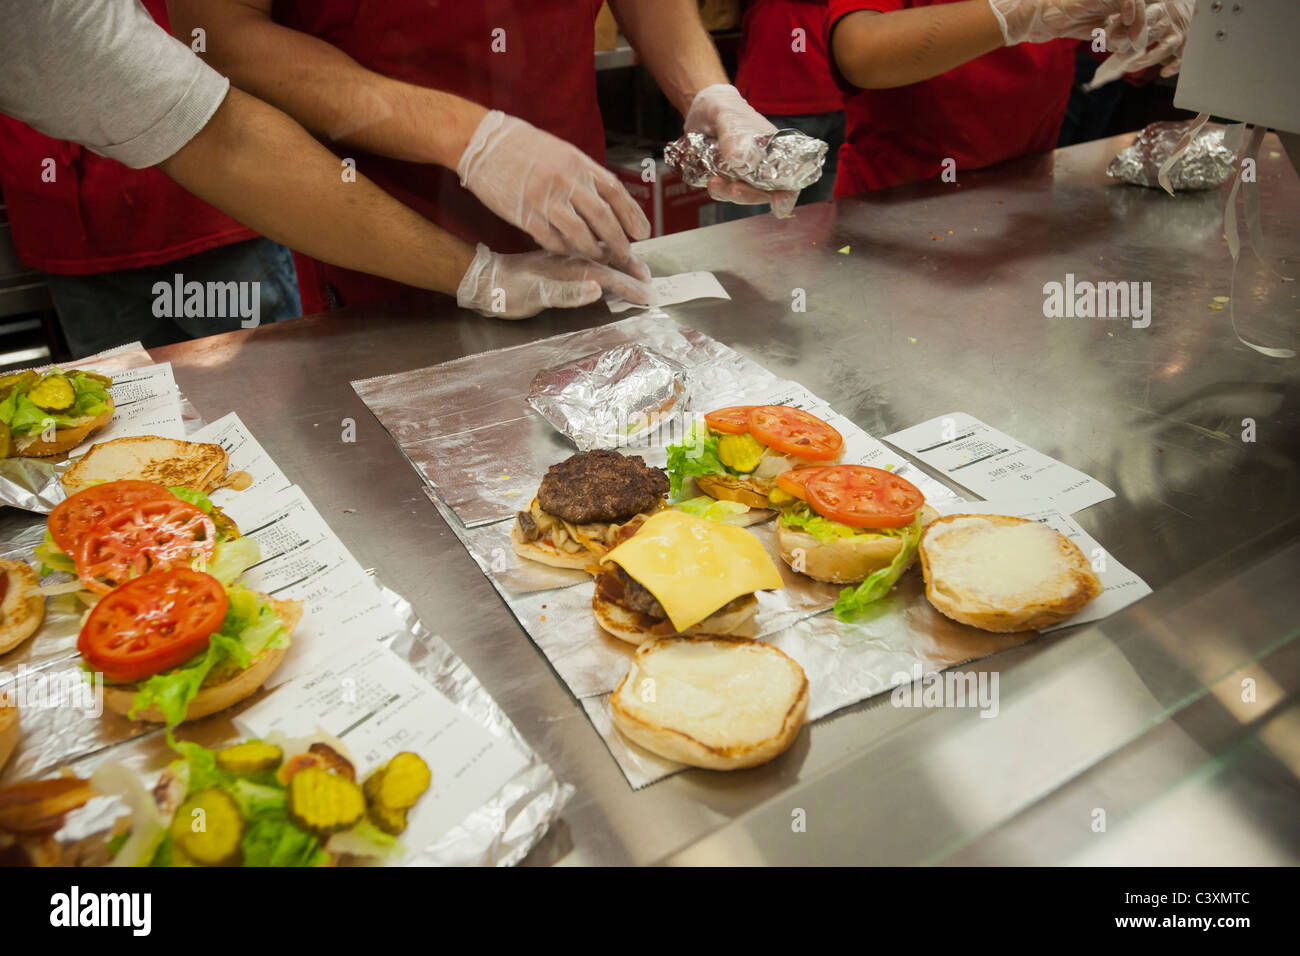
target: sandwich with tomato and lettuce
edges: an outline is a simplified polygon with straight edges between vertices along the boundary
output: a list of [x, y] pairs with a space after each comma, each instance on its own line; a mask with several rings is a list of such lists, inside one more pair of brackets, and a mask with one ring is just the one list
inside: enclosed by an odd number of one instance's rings
[[130, 579], [152, 571], [178, 567], [199, 566], [228, 585], [260, 558], [255, 542], [240, 537], [238, 528], [204, 492], [135, 480], [99, 483], [68, 497], [50, 512], [44, 542], [34, 550], [45, 575], [57, 570], [77, 575], [80, 587], [102, 596]]
[[843, 436], [825, 421], [801, 409], [787, 405], [731, 406], [706, 413], [703, 423], [697, 421], [682, 443], [668, 446], [667, 471], [670, 482], [669, 495], [675, 500], [681, 498], [688, 479], [693, 479], [701, 492], [715, 499], [736, 502], [751, 508], [769, 508], [768, 496], [779, 474], [796, 468], [830, 464], [838, 460], [843, 450]]
[[300, 602], [279, 600], [238, 584], [226, 585], [211, 574], [186, 568], [149, 572], [112, 590], [94, 605], [81, 628], [77, 646], [85, 670], [103, 675], [105, 708], [132, 719], [171, 726], [213, 714], [243, 700], [258, 690], [282, 662], [302, 611]]
[[779, 474], [769, 498], [770, 505], [779, 509], [777, 536], [781, 557], [793, 570], [819, 581], [848, 585], [834, 605], [838, 616], [846, 617], [883, 597], [915, 560], [922, 529], [939, 515], [925, 503], [924, 494], [907, 480], [887, 470], [868, 466], [844, 464], [803, 468]]

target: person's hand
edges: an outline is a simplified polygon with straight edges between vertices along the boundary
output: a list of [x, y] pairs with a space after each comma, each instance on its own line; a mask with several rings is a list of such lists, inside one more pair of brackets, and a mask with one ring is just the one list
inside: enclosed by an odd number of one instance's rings
[[1194, 9], [1194, 0], [1161, 0], [1146, 6], [1146, 20], [1148, 28], [1148, 41], [1154, 45], [1135, 59], [1128, 61], [1125, 68], [1130, 72], [1138, 72], [1152, 66], [1161, 65], [1161, 76], [1166, 77], [1179, 73], [1182, 55], [1186, 42]]
[[[698, 133], [717, 140], [721, 156], [731, 168], [756, 173], [767, 153], [758, 140], [770, 136], [777, 128], [747, 103], [734, 86], [716, 83], [700, 91], [694, 98], [685, 118], [685, 131]], [[747, 205], [771, 203], [773, 214], [779, 218], [789, 217], [795, 205], [799, 191], [783, 191], [769, 192], [758, 189], [738, 179], [714, 176], [707, 183], [708, 192], [714, 200]]]
[[652, 229], [644, 214], [614, 174], [565, 141], [522, 120], [492, 110], [483, 118], [456, 166], [462, 185], [497, 215], [528, 233], [544, 250], [560, 255], [580, 256], [599, 262], [609, 261], [643, 281], [649, 278], [648, 269], [631, 255], [629, 240], [649, 238]]
[[[609, 266], [586, 259], [556, 255], [542, 251], [514, 254], [497, 254], [480, 242], [475, 256], [461, 280], [457, 294], [458, 305], [488, 316], [503, 318], [526, 318], [548, 308], [574, 308], [598, 301], [607, 290], [637, 305], [649, 305], [651, 289], [647, 284]], [[648, 276], [650, 272], [643, 262], [633, 259], [635, 265]]]
[[[1025, 42], [1040, 43], [1062, 38], [1091, 39], [1095, 28], [1107, 30], [1108, 50], [1121, 53], [1145, 46], [1145, 0], [989, 0], [991, 8], [1000, 25], [1005, 43], [1009, 46]], [[1117, 18], [1113, 24], [1107, 19], [1113, 16]]]

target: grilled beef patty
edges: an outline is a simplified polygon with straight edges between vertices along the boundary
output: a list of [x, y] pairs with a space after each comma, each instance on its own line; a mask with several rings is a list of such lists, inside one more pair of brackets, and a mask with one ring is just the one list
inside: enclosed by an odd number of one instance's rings
[[647, 466], [641, 456], [624, 456], [610, 450], [595, 450], [577, 454], [550, 468], [541, 483], [538, 493], [538, 503], [542, 510], [574, 524], [620, 521], [652, 508], [668, 493], [669, 481], [663, 469]]
[[[613, 562], [603, 564], [595, 582], [597, 594], [609, 602], [656, 619], [666, 620], [668, 616], [660, 603], [650, 591], [633, 578], [620, 566]], [[738, 607], [753, 595], [742, 595], [730, 601], [715, 613], [727, 613], [738, 609]]]

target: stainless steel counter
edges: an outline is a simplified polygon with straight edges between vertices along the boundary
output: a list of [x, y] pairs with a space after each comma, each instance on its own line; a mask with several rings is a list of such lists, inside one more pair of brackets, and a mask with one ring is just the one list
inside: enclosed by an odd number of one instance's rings
[[[801, 208], [793, 220], [754, 219], [651, 241], [643, 249], [656, 274], [712, 269], [733, 296], [672, 307], [670, 313], [805, 385], [876, 436], [952, 411], [965, 411], [1110, 485], [1118, 496], [1076, 515], [1085, 529], [1157, 590], [1150, 598], [1097, 626], [1057, 633], [972, 666], [1000, 673], [1002, 716], [984, 721], [973, 711], [901, 709], [878, 697], [809, 727], [785, 756], [761, 768], [730, 774], [691, 771], [634, 794], [586, 718], [422, 493], [419, 479], [349, 386], [350, 380], [404, 370], [608, 321], [603, 305], [511, 323], [459, 313], [447, 299], [317, 316], [157, 350], [207, 418], [234, 408], [360, 559], [378, 571], [465, 660], [541, 754], [579, 792], [530, 863], [1043, 861], [1300, 861], [1300, 791], [1298, 634], [1300, 363], [1266, 358], [1238, 344], [1213, 297], [1228, 295], [1230, 261], [1221, 234], [1222, 194], [1170, 196], [1108, 181], [1103, 169], [1127, 138], [1112, 139], [871, 198]], [[1154, 306], [1148, 329], [1123, 320], [1045, 318], [1043, 285], [1081, 279], [1150, 281]], [[1257, 341], [1295, 347], [1300, 331], [1296, 283], [1280, 284], [1250, 260], [1237, 275], [1238, 321]], [[1300, 271], [1300, 180], [1271, 136], [1259, 163], [1265, 234], [1292, 272]], [[1241, 678], [1254, 679], [1255, 702], [1242, 702]], [[807, 812], [806, 833], [791, 830], [794, 809]], [[356, 421], [356, 443], [341, 440], [348, 419]], [[1108, 811], [1107, 829], [1095, 830], [1096, 809]], [[801, 288], [808, 311], [791, 310]], [[1249, 417], [1256, 440], [1241, 440]]]

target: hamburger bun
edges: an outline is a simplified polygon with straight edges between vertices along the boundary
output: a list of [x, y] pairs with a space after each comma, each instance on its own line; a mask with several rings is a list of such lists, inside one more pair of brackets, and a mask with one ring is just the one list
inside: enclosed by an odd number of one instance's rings
[[35, 571], [25, 563], [0, 559], [0, 573], [6, 577], [6, 588], [3, 599], [0, 603], [0, 655], [10, 651], [29, 638], [39, 627], [43, 620], [45, 609], [44, 597], [38, 591], [39, 583]]
[[718, 770], [731, 770], [755, 766], [775, 758], [791, 745], [805, 721], [809, 695], [809, 681], [799, 664], [771, 644], [731, 637], [694, 638], [674, 637], [647, 642], [637, 650], [629, 670], [610, 697], [612, 722], [627, 739], [662, 757], [692, 766]]
[[919, 548], [928, 599], [935, 608], [949, 618], [988, 631], [1002, 633], [1040, 629], [1066, 620], [1103, 592], [1102, 584], [1084, 555], [1073, 542], [1045, 524], [1022, 518], [996, 515], [960, 514], [940, 518], [925, 528]]
[[701, 492], [717, 500], [735, 501], [753, 508], [765, 509], [771, 507], [768, 498], [772, 485], [771, 481], [753, 478], [738, 478], [722, 474], [695, 476], [696, 484]]
[[[227, 679], [211, 684], [205, 684], [190, 702], [186, 712], [185, 721], [197, 720], [233, 706], [255, 693], [278, 667], [287, 653], [288, 648], [272, 648], [262, 652], [248, 666], [236, 672]], [[138, 688], [134, 685], [103, 685], [104, 708], [119, 715], [142, 722], [165, 723], [166, 717], [154, 707], [139, 711], [132, 718], [130, 714]], [[283, 601], [267, 597], [268, 601], [288, 633], [292, 634], [301, 618], [302, 604], [296, 601]]]
[[16, 443], [14, 453], [18, 457], [50, 457], [65, 454], [85, 441], [89, 436], [105, 427], [112, 419], [115, 407], [111, 397], [107, 402], [108, 408], [97, 417], [84, 419], [75, 426], [55, 428], [53, 441], [44, 441], [39, 432], [32, 436], [35, 440], [25, 443]]
[[511, 545], [516, 554], [523, 558], [556, 567], [582, 570], [599, 561], [599, 557], [584, 546], [579, 552], [568, 552], [540, 538], [531, 542], [525, 541], [516, 521], [511, 532]]
[[[679, 636], [668, 619], [659, 619], [609, 601], [596, 592], [592, 603], [594, 614], [600, 627], [614, 637], [633, 645], [641, 645], [659, 638]], [[687, 636], [712, 635], [731, 635], [755, 616], [757, 608], [757, 598], [751, 593], [731, 603], [737, 606], [718, 611], [679, 634]]]
[[[886, 567], [892, 562], [904, 545], [904, 537], [897, 535], [876, 535], [841, 538], [825, 542], [798, 528], [787, 527], [777, 519], [777, 537], [782, 560], [793, 569], [815, 580], [837, 584], [852, 584], [861, 582], [873, 573]], [[926, 526], [938, 518], [938, 513], [928, 505], [923, 505], [921, 514], [922, 526]]]
[[20, 736], [20, 725], [18, 708], [3, 691], [0, 691], [0, 770], [3, 768], [16, 747]]
[[225, 479], [229, 461], [227, 452], [218, 444], [193, 442], [153, 436], [135, 436], [114, 439], [96, 444], [61, 476], [61, 483], [69, 495], [99, 483], [118, 480], [142, 480], [171, 487], [178, 486], [204, 492], [212, 491]]

